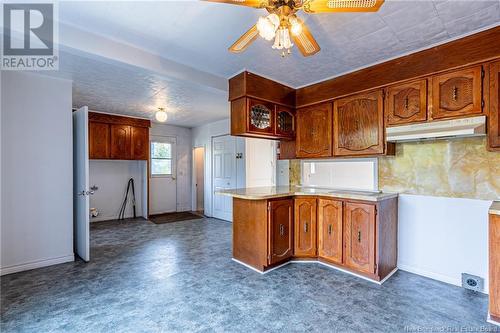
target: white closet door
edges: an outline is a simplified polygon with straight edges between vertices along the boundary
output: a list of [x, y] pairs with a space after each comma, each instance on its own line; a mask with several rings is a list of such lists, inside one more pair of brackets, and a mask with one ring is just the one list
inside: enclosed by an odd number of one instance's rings
[[215, 192], [221, 189], [232, 189], [236, 188], [237, 179], [236, 146], [236, 138], [228, 135], [212, 138], [213, 170], [213, 217], [228, 221], [232, 221], [232, 198], [230, 197], [215, 194]]

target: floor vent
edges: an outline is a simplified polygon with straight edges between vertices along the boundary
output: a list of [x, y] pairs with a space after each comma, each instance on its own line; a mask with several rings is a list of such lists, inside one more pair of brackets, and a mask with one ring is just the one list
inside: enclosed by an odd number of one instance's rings
[[462, 273], [462, 286], [463, 288], [472, 290], [482, 292], [484, 288], [484, 279], [478, 276], [473, 275], [465, 273]]

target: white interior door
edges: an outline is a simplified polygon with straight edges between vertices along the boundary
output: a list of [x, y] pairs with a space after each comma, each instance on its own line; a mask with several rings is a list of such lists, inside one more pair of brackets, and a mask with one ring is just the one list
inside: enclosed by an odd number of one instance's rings
[[[222, 189], [227, 189], [236, 188], [237, 175], [236, 160], [236, 138], [228, 135], [224, 136], [216, 137], [212, 139], [213, 165], [213, 192]], [[217, 218], [229, 221], [232, 221], [232, 197], [224, 196], [213, 193], [213, 216]]]
[[85, 261], [90, 261], [90, 253], [89, 218], [89, 196], [91, 192], [89, 188], [89, 168], [88, 133], [88, 108], [85, 106], [73, 112], [73, 149], [74, 205], [74, 243], [76, 254]]
[[155, 136], [151, 136], [150, 177], [150, 214], [152, 215], [173, 212], [177, 212], [177, 192], [176, 169], [176, 137]]

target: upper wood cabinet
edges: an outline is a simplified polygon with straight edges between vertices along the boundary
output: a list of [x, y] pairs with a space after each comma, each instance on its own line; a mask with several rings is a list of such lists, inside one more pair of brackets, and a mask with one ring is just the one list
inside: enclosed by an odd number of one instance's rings
[[295, 90], [291, 88], [270, 80], [248, 72], [242, 72], [229, 80], [229, 100], [231, 103], [231, 135], [275, 139], [293, 139], [295, 134], [295, 122], [293, 109], [295, 104]]
[[388, 87], [385, 101], [386, 105], [385, 111], [386, 117], [386, 125], [389, 126], [400, 125], [418, 122], [425, 122], [427, 119], [427, 79], [419, 80]]
[[149, 157], [149, 132], [148, 128], [144, 127], [131, 127], [131, 159], [138, 160], [147, 160]]
[[432, 77], [433, 86], [432, 93], [432, 119], [442, 119], [481, 114], [483, 113], [482, 88], [482, 81], [483, 71], [482, 66], [476, 66], [465, 69], [457, 70], [438, 75]]
[[97, 122], [89, 122], [89, 159], [110, 159], [110, 131], [109, 124], [105, 123]]
[[344, 264], [353, 269], [371, 274], [375, 272], [375, 206], [368, 204], [346, 202], [344, 208], [344, 244], [345, 248], [344, 255]]
[[127, 125], [111, 124], [111, 136], [110, 134], [111, 142], [111, 159], [121, 159], [126, 160], [131, 159], [131, 131], [130, 126]]
[[311, 158], [322, 157], [328, 157], [332, 156], [332, 107], [331, 103], [324, 103], [296, 110], [296, 120], [297, 124], [296, 131], [296, 157], [302, 158], [307, 157]]
[[489, 130], [488, 143], [490, 150], [500, 150], [500, 61], [495, 61], [489, 65]]
[[269, 251], [268, 259], [270, 264], [278, 263], [287, 259], [293, 255], [293, 226], [294, 218], [293, 220], [294, 206], [293, 199], [283, 199], [269, 202]]
[[317, 252], [316, 237], [316, 225], [317, 207], [316, 198], [295, 198], [295, 208], [294, 213], [295, 217], [294, 250], [294, 255], [297, 257], [315, 257]]
[[145, 119], [132, 118], [92, 112], [89, 112], [89, 159], [111, 159], [134, 160], [149, 160], [149, 131], [150, 121]]
[[343, 220], [342, 201], [320, 198], [318, 201], [318, 256], [338, 264], [342, 264], [343, 245], [343, 230], [342, 232], [343, 224]]
[[383, 103], [383, 94], [382, 90], [378, 90], [371, 92], [358, 94], [334, 101], [334, 125], [333, 152], [334, 156], [353, 156], [383, 154], [385, 150], [384, 132]]

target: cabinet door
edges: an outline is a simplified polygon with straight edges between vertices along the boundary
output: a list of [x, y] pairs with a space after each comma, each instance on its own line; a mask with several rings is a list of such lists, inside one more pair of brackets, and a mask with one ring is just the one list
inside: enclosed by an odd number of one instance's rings
[[432, 78], [433, 84], [433, 96], [432, 119], [450, 118], [471, 115], [482, 114], [482, 66], [477, 66], [470, 68], [451, 72], [440, 75], [437, 75]]
[[308, 107], [297, 110], [296, 115], [296, 157], [328, 157], [332, 156], [332, 108], [331, 103], [325, 103]]
[[316, 220], [317, 204], [315, 198], [295, 198], [295, 204], [294, 247], [294, 255], [298, 257], [315, 257], [317, 251], [316, 240], [317, 236], [316, 231]]
[[131, 127], [131, 158], [137, 160], [147, 160], [149, 157], [149, 129], [145, 127]]
[[340, 201], [328, 199], [318, 199], [318, 256], [340, 264], [342, 263], [342, 250], [343, 234], [342, 230], [343, 226], [342, 202]]
[[293, 138], [295, 134], [295, 116], [292, 110], [288, 108], [281, 106], [276, 106], [276, 114], [275, 133], [277, 136], [284, 137], [288, 137]]
[[110, 159], [110, 125], [105, 123], [95, 122], [89, 122], [89, 159]]
[[500, 148], [500, 60], [495, 62], [491, 63], [489, 68], [490, 72], [490, 98], [489, 127], [489, 136], [488, 140], [490, 149], [499, 150]]
[[363, 94], [359, 94], [335, 101], [334, 106], [334, 156], [347, 156], [364, 155], [383, 154], [385, 145], [384, 141], [383, 100], [383, 94], [381, 89], [373, 92]]
[[116, 159], [122, 159], [126, 160], [131, 158], [131, 131], [130, 126], [126, 125], [111, 124], [111, 158]]
[[375, 273], [375, 205], [346, 202], [344, 208], [344, 243], [345, 247], [344, 252], [344, 264], [349, 267], [362, 272]]
[[427, 80], [425, 79], [390, 87], [387, 89], [386, 108], [385, 112], [388, 126], [405, 124], [426, 121], [427, 119]]
[[247, 102], [248, 104], [248, 128], [249, 132], [250, 132], [274, 135], [274, 104], [249, 98]]
[[286, 199], [284, 200], [278, 200], [269, 202], [269, 210], [270, 214], [269, 225], [269, 264], [273, 264], [285, 260], [292, 256], [293, 252], [293, 237], [292, 233], [293, 229], [293, 199]]

